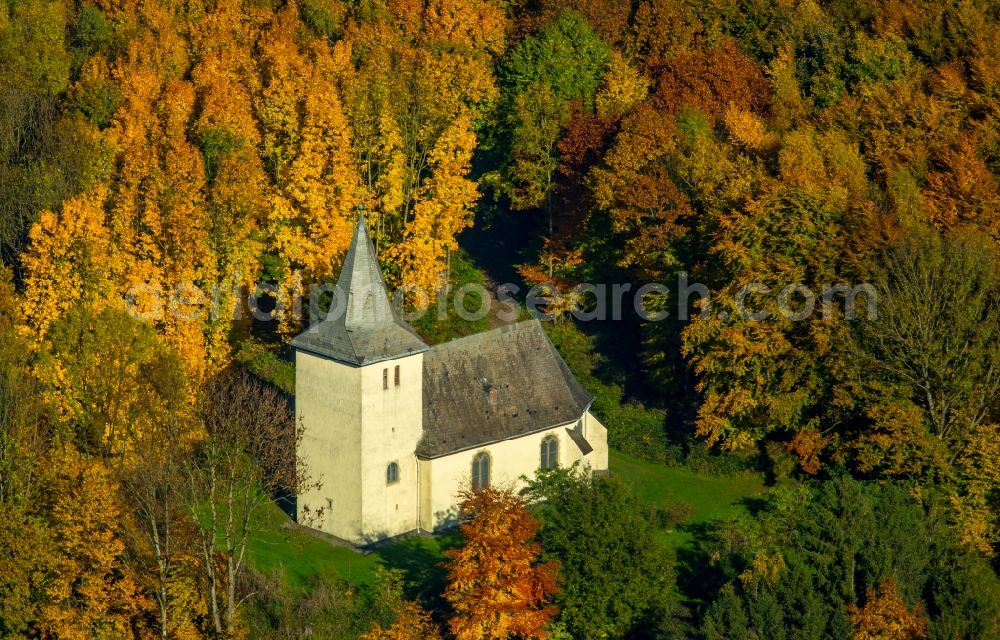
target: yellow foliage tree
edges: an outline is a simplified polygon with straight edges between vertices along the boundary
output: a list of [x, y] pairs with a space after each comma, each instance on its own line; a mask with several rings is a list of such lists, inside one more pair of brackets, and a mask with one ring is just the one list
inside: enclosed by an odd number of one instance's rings
[[299, 329], [294, 310], [303, 286], [331, 276], [348, 245], [356, 205], [367, 204], [378, 250], [384, 252], [389, 282], [434, 287], [479, 194], [468, 177], [475, 140], [471, 125], [496, 95], [492, 61], [506, 46], [508, 22], [502, 8], [487, 0], [438, 0], [428, 3], [395, 2], [378, 11], [354, 11], [336, 44], [310, 31], [294, 1], [275, 11], [232, 1], [181, 3], [103, 0], [96, 5], [117, 31], [129, 37], [113, 54], [106, 51], [87, 59], [69, 93], [81, 101], [95, 91], [121, 96], [100, 126], [86, 130], [106, 152], [95, 172], [99, 185], [38, 220], [25, 261], [26, 302], [23, 332], [39, 345], [49, 325], [73, 304], [128, 307], [150, 322], [177, 352], [194, 378], [205, 377], [228, 363], [233, 324], [246, 286], [257, 281], [282, 281], [280, 327], [287, 332]]
[[305, 81], [303, 112], [297, 153], [289, 166], [285, 191], [296, 215], [291, 219], [273, 218], [272, 236], [279, 253], [291, 270], [302, 269], [307, 280], [314, 281], [330, 277], [336, 260], [345, 253], [351, 238], [355, 208], [363, 198], [351, 148], [351, 137], [335, 84], [338, 69], [329, 47], [324, 42], [313, 46], [309, 77]]
[[856, 630], [854, 640], [921, 640], [928, 637], [927, 620], [919, 603], [911, 610], [899, 595], [895, 579], [890, 576], [882, 586], [877, 594], [872, 588], [867, 591], [867, 601], [861, 609], [851, 603], [848, 608], [851, 619]]
[[422, 186], [413, 210], [412, 219], [406, 228], [402, 242], [391, 247], [386, 255], [400, 265], [403, 273], [403, 284], [423, 288], [429, 292], [437, 289], [446, 256], [458, 247], [457, 234], [472, 224], [471, 212], [478, 195], [475, 183], [467, 178], [475, 145], [475, 139], [468, 116], [460, 116], [444, 131], [429, 155], [428, 164], [432, 172]]
[[416, 603], [409, 601], [404, 601], [396, 615], [395, 621], [388, 628], [384, 628], [377, 622], [372, 629], [361, 636], [361, 640], [439, 640], [441, 636], [438, 630], [431, 620], [429, 614]]
[[112, 299], [114, 276], [120, 273], [120, 265], [116, 258], [110, 235], [104, 224], [103, 206], [107, 195], [107, 189], [98, 187], [93, 191], [66, 202], [60, 212], [42, 212], [38, 221], [30, 231], [30, 248], [21, 256], [25, 273], [22, 312], [22, 331], [36, 347], [40, 345], [50, 325], [69, 308], [83, 300], [99, 305]]
[[952, 497], [952, 503], [958, 518], [963, 542], [987, 556], [993, 556], [1000, 541], [1000, 514], [991, 496], [1000, 484], [1000, 425], [989, 423], [978, 426], [970, 435], [956, 458], [956, 467], [962, 480], [962, 492]]
[[595, 97], [595, 104], [598, 114], [609, 117], [620, 117], [635, 105], [646, 98], [649, 88], [649, 80], [631, 66], [620, 53], [614, 51], [610, 62]]
[[386, 13], [348, 25], [342, 47], [350, 48], [356, 63], [342, 74], [342, 93], [352, 132], [353, 149], [362, 183], [370, 193], [375, 210], [370, 219], [377, 248], [385, 252], [388, 280], [395, 285], [427, 287], [432, 295], [446, 266], [448, 250], [455, 247], [455, 235], [470, 223], [471, 208], [478, 196], [473, 182], [468, 179], [475, 140], [471, 125], [481, 107], [497, 96], [491, 57], [501, 51], [506, 41], [507, 20], [498, 6], [481, 0], [439, 0], [425, 4], [393, 3]]
[[89, 459], [71, 447], [52, 452], [57, 475], [51, 488], [51, 526], [54, 533], [55, 558], [52, 574], [43, 587], [47, 602], [42, 608], [39, 623], [44, 637], [62, 640], [87, 640], [99, 638], [128, 640], [134, 637], [139, 616], [149, 608], [122, 561], [125, 545], [115, 528], [121, 515], [115, 485], [106, 467], [97, 460]]

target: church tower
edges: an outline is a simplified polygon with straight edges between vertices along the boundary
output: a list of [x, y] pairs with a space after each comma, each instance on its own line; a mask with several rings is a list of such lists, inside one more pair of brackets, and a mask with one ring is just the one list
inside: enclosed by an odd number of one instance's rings
[[363, 215], [360, 216], [338, 280], [337, 293], [326, 319], [313, 325], [293, 340], [296, 366], [296, 414], [305, 432], [298, 452], [311, 479], [323, 485], [296, 497], [299, 522], [360, 545], [418, 528], [418, 471], [415, 451], [422, 436], [423, 354], [428, 348], [391, 304]]

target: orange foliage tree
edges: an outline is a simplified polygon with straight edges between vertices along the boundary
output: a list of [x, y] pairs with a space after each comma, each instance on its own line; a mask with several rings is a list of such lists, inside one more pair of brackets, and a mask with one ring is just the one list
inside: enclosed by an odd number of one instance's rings
[[890, 576], [877, 594], [874, 589], [867, 590], [867, 600], [864, 606], [860, 608], [853, 604], [848, 607], [850, 616], [856, 630], [855, 640], [921, 640], [928, 637], [927, 619], [923, 615], [922, 608], [919, 603], [911, 610], [899, 595], [897, 585], [894, 578]]
[[471, 640], [546, 637], [545, 628], [555, 613], [555, 607], [546, 603], [556, 591], [557, 568], [555, 563], [539, 563], [540, 546], [532, 541], [539, 524], [526, 510], [523, 501], [508, 489], [487, 488], [461, 493], [462, 511], [469, 519], [460, 526], [464, 543], [460, 548], [448, 551], [448, 584], [444, 595], [454, 611], [449, 625], [457, 640]]

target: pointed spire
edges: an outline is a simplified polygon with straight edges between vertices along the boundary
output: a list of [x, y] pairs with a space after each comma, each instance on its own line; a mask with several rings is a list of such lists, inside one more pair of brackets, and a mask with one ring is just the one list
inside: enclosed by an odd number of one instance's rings
[[367, 364], [427, 350], [427, 346], [405, 322], [391, 303], [365, 220], [363, 205], [360, 205], [358, 218], [351, 243], [346, 254], [338, 282], [335, 300], [326, 319], [310, 327], [292, 341], [293, 347], [356, 365]]
[[390, 301], [371, 239], [368, 233], [363, 207], [359, 205], [359, 214], [351, 244], [346, 254], [337, 285], [342, 295], [346, 295], [346, 305], [344, 309], [345, 324], [348, 330], [370, 328], [382, 323], [392, 323], [397, 319]]

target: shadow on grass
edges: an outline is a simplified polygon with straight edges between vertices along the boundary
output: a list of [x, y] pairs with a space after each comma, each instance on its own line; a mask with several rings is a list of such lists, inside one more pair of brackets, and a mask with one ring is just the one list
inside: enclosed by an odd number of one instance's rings
[[403, 571], [407, 585], [405, 595], [412, 599], [418, 599], [435, 609], [439, 609], [443, 604], [443, 593], [447, 579], [447, 571], [444, 565], [445, 560], [444, 551], [459, 546], [462, 539], [456, 530], [433, 537], [414, 537], [380, 549], [376, 552], [385, 566]]
[[738, 500], [738, 503], [746, 509], [750, 516], [755, 517], [765, 509], [768, 503], [766, 496], [745, 496]]
[[294, 522], [297, 520], [297, 497], [295, 493], [283, 488], [278, 488], [272, 493], [271, 498], [279, 509]]
[[678, 528], [688, 533], [693, 539], [691, 543], [678, 548], [676, 554], [677, 588], [685, 605], [693, 609], [698, 609], [714, 599], [718, 592], [732, 577], [724, 573], [708, 545], [718, 531], [719, 523], [713, 522], [682, 523]]

